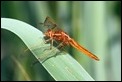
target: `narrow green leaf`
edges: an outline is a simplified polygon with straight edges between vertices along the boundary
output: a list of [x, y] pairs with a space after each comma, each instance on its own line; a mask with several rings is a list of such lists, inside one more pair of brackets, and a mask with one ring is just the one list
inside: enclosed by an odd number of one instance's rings
[[[38, 59], [40, 58], [44, 59], [48, 57], [46, 56], [51, 56], [56, 54], [59, 50], [58, 50], [55, 48], [54, 48], [51, 50], [43, 50], [48, 47], [49, 47], [49, 44], [44, 44], [43, 37], [44, 36], [42, 32], [30, 25], [21, 21], [13, 19], [7, 18], [1, 18], [1, 28], [8, 30], [14, 33], [20, 38], [22, 39], [22, 40], [27, 46], [31, 51], [33, 54], [40, 62], [41, 63], [42, 61]], [[59, 53], [59, 55], [55, 57], [52, 57], [48, 59], [43, 63], [42, 64], [44, 67], [56, 81], [94, 81], [94, 80], [83, 68], [78, 62], [67, 53]], [[32, 46], [36, 43], [38, 43], [33, 49]]]

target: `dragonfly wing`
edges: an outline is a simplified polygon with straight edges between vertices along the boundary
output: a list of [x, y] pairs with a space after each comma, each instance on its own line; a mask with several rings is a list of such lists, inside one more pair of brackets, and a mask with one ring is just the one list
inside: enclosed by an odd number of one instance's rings
[[51, 18], [47, 16], [43, 24], [45, 25], [43, 26], [46, 26], [50, 28], [53, 28], [57, 26], [55, 22], [54, 22], [52, 18], [51, 20]]

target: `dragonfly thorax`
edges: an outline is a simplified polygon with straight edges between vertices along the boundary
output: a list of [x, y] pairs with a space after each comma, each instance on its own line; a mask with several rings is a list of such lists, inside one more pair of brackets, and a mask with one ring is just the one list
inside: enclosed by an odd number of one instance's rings
[[46, 37], [52, 38], [52, 39], [63, 43], [64, 44], [69, 44], [69, 41], [72, 39], [68, 36], [70, 35], [68, 35], [64, 32], [61, 30], [54, 30], [56, 31], [49, 29], [48, 28], [47, 32], [45, 32]]

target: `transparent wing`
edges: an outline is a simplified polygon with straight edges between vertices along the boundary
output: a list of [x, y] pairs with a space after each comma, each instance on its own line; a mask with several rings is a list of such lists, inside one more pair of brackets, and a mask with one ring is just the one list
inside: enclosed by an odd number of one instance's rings
[[57, 24], [55, 23], [53, 19], [47, 16], [44, 22], [45, 23], [40, 23], [42, 24], [47, 27], [47, 28], [52, 29], [55, 31], [56, 30], [61, 30]]

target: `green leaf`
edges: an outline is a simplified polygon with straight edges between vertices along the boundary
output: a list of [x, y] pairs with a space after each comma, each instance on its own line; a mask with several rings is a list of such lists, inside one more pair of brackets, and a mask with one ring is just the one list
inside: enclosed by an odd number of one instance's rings
[[[41, 63], [43, 61], [40, 61], [47, 58], [47, 57], [55, 55], [59, 50], [55, 49], [57, 48], [54, 48], [54, 46], [52, 50], [43, 50], [45, 49], [50, 46], [48, 45], [50, 44], [45, 44], [43, 39], [43, 35], [44, 36], [42, 32], [30, 25], [24, 22], [18, 20], [7, 18], [1, 18], [1, 28], [8, 30], [14, 33], [20, 38], [22, 39], [22, 40], [27, 46], [31, 51], [33, 54], [40, 62], [49, 73], [56, 81], [94, 81], [94, 80], [83, 68], [78, 62], [67, 53], [59, 53], [59, 55], [55, 57], [48, 58], [44, 63]], [[31, 47], [36, 43], [38, 44], [34, 47]], [[41, 59], [41, 60], [39, 59], [40, 57]]]

